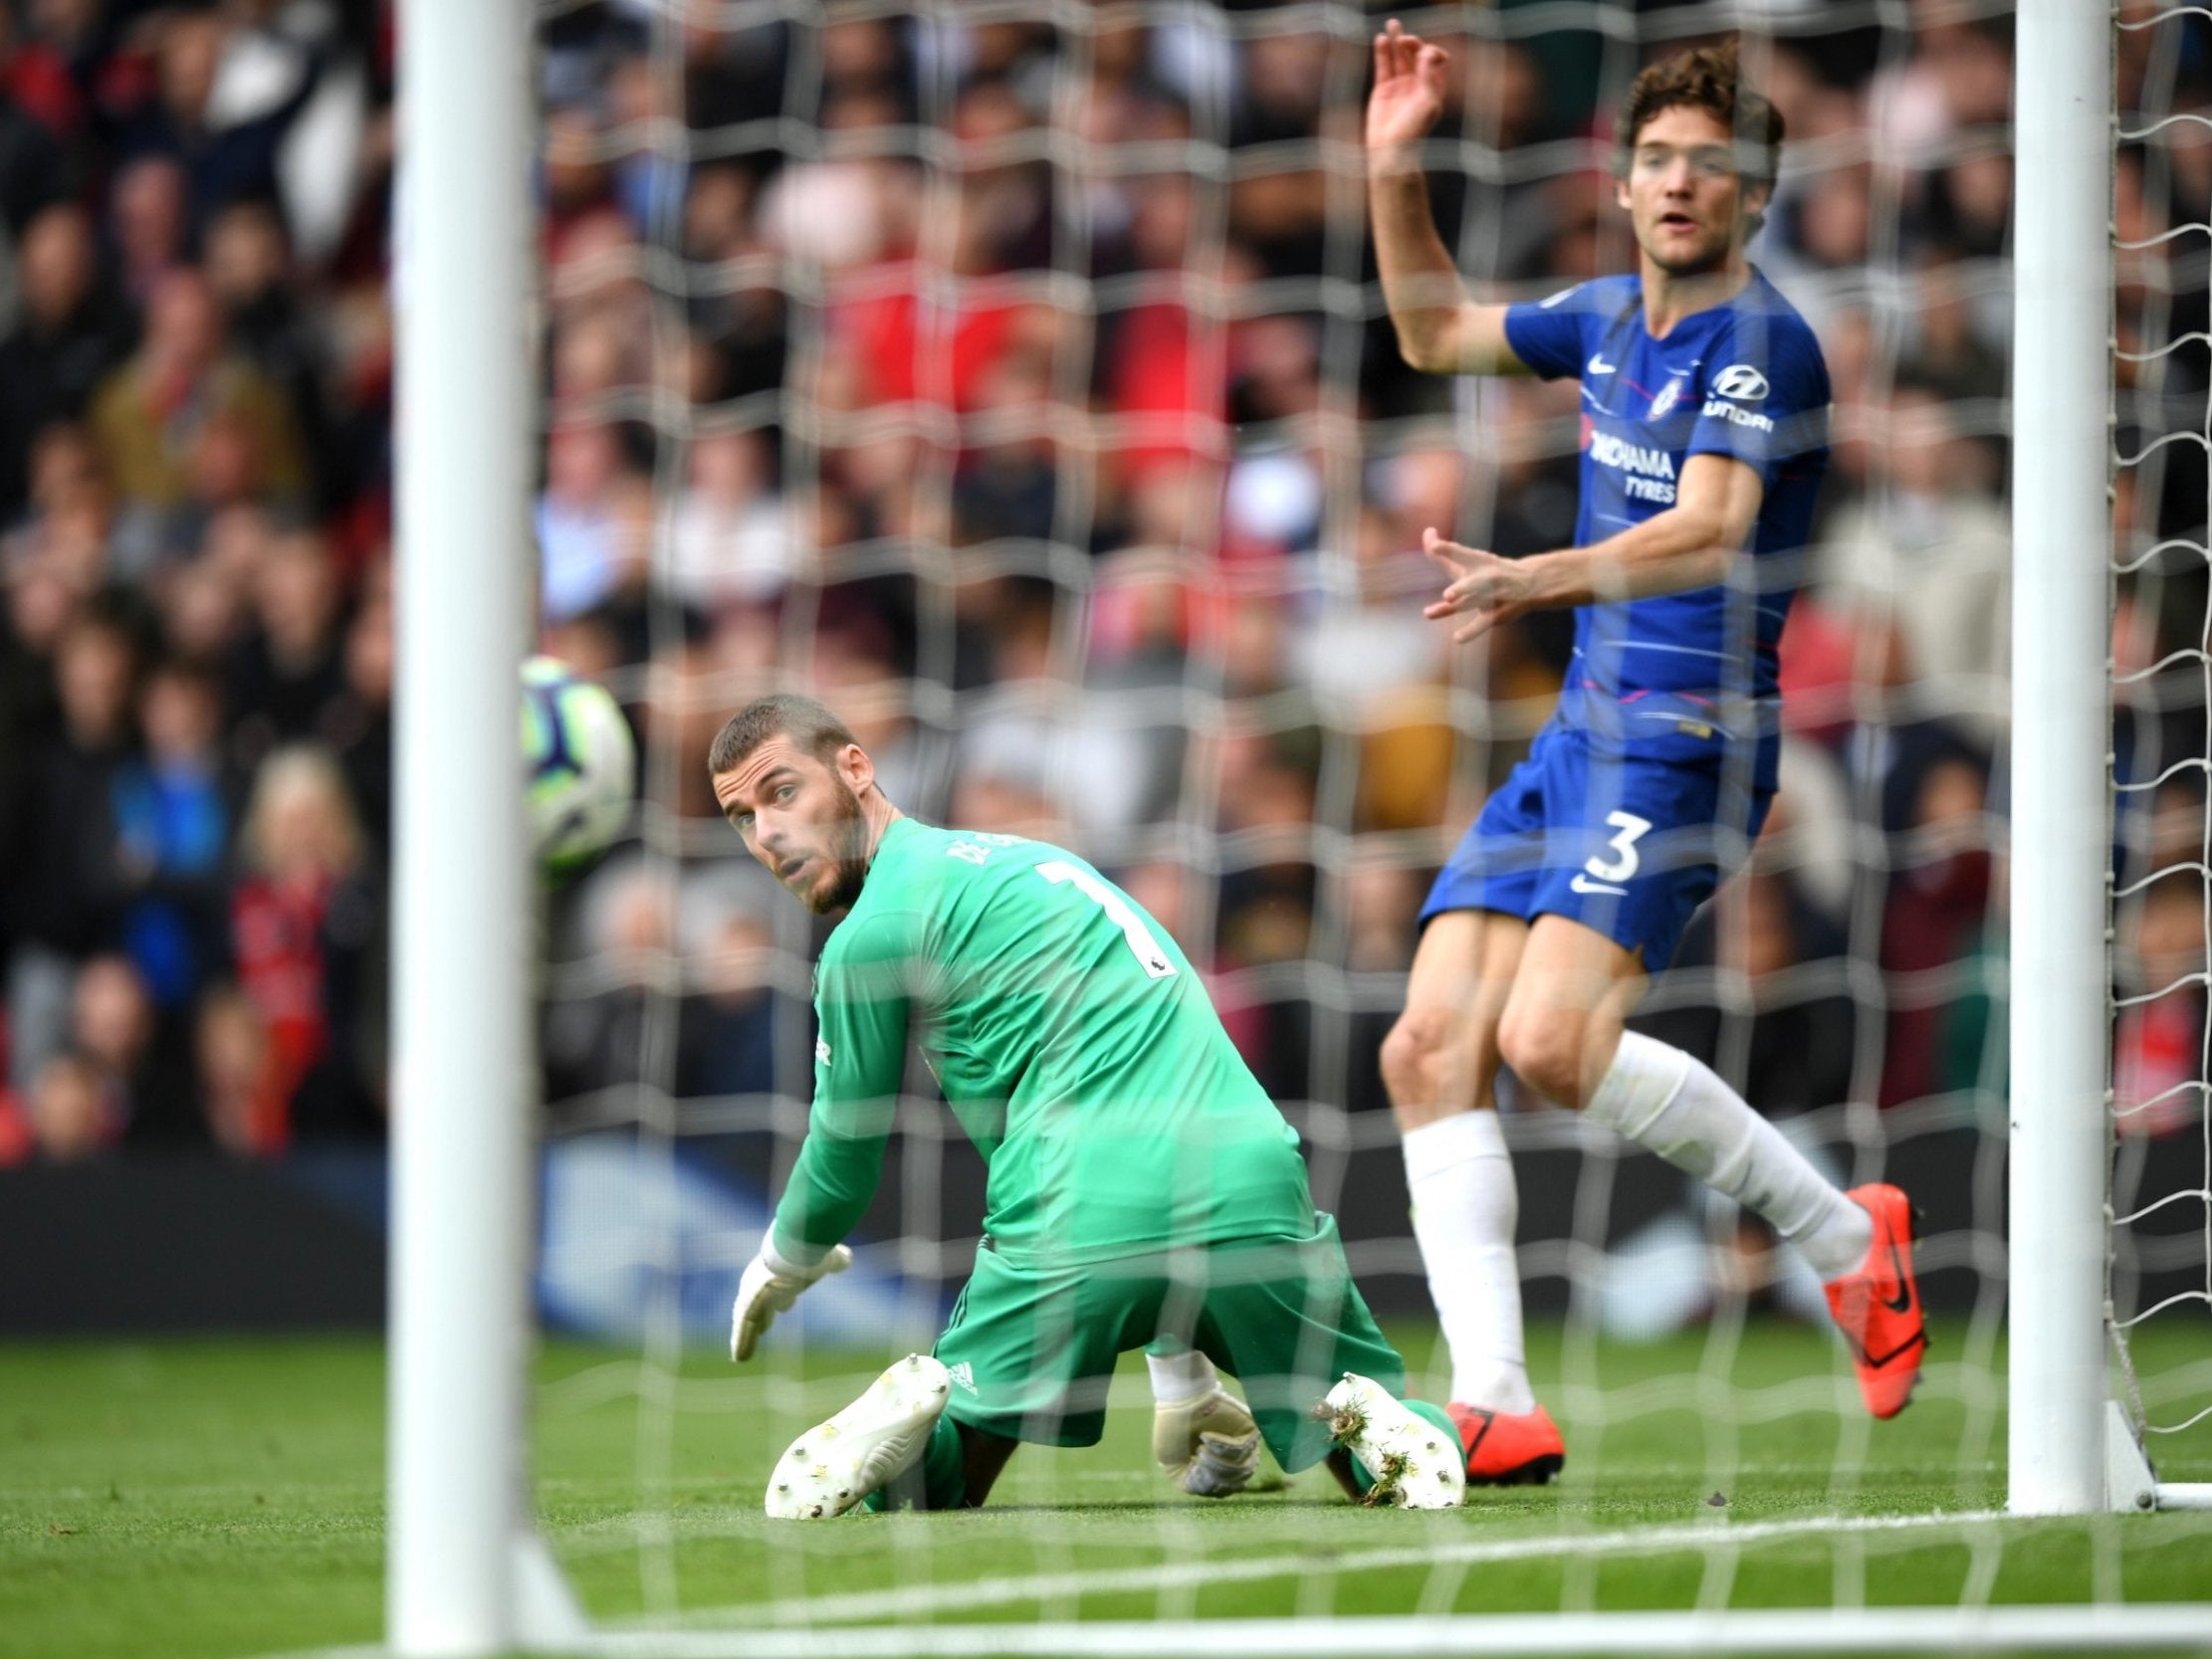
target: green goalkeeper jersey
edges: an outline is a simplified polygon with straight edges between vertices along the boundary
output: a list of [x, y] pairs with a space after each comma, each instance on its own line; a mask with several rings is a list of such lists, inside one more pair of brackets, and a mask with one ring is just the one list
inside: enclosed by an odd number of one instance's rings
[[990, 1166], [984, 1227], [993, 1247], [1017, 1262], [1081, 1262], [1225, 1239], [1310, 1232], [1315, 1220], [1295, 1135], [1233, 1048], [1198, 975], [1165, 930], [1081, 859], [1057, 847], [1013, 837], [939, 829], [901, 818], [883, 832], [859, 898], [827, 942], [816, 975], [815, 1092], [806, 1139], [774, 1218], [775, 1247], [788, 1258], [811, 1263], [851, 1230], [873, 1197], [913, 1038], [957, 1118]]

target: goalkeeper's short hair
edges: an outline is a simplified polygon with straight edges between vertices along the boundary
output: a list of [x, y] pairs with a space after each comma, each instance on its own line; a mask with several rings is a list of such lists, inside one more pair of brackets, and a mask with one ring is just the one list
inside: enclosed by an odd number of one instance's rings
[[781, 735], [827, 764], [842, 749], [857, 740], [837, 715], [815, 700], [797, 694], [774, 694], [755, 699], [724, 725], [710, 746], [708, 761], [710, 775], [718, 777], [733, 769], [769, 738]]

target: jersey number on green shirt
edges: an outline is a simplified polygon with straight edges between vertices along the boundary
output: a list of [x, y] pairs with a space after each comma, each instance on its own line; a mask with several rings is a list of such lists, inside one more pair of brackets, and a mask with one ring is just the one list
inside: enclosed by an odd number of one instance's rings
[[1065, 861], [1053, 860], [1035, 866], [1036, 874], [1054, 885], [1071, 884], [1101, 907], [1110, 921], [1120, 928], [1131, 950], [1149, 977], [1156, 979], [1173, 976], [1177, 968], [1128, 902], [1087, 871]]

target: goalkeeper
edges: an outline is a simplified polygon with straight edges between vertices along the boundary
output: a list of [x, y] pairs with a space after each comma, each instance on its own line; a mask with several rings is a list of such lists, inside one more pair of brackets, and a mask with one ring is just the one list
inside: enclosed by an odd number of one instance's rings
[[[1424, 1508], [1458, 1504], [1464, 1476], [1456, 1435], [1440, 1408], [1402, 1400], [1405, 1368], [1354, 1288], [1332, 1218], [1314, 1210], [1295, 1135], [1235, 1052], [1197, 975], [1167, 933], [1080, 859], [1041, 842], [927, 827], [905, 817], [878, 788], [871, 759], [832, 713], [803, 697], [759, 698], [721, 728], [708, 757], [716, 799], [752, 854], [813, 913], [843, 917], [819, 958], [814, 1102], [801, 1153], [733, 1308], [732, 1358], [747, 1359], [765, 1329], [808, 1285], [851, 1261], [843, 1240], [874, 1196], [912, 1038], [989, 1168], [984, 1235], [973, 1273], [933, 1353], [896, 1362], [853, 1404], [794, 1443], [771, 1476], [769, 1514], [803, 1519], [904, 1502], [935, 1510], [980, 1505], [1017, 1444], [1095, 1445], [1118, 1353], [1147, 1346], [1157, 1394], [1156, 1453], [1189, 1491], [1225, 1496], [1247, 1482], [1261, 1440], [1286, 1471], [1326, 1460], [1346, 1490]], [[1216, 1363], [1243, 1382], [1245, 1405], [1218, 1386]]]

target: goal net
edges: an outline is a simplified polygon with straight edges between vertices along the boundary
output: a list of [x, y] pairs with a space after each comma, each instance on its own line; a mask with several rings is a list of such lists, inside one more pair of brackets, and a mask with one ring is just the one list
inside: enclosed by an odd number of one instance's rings
[[[914, 5], [669, 0], [541, 8], [545, 439], [541, 647], [613, 685], [642, 729], [638, 833], [554, 902], [541, 1015], [546, 1085], [533, 1452], [541, 1528], [610, 1652], [1666, 1650], [1835, 1643], [2039, 1646], [2202, 1638], [2212, 1586], [2212, 1520], [2188, 1513], [2006, 1518], [2008, 1241], [2039, 1218], [2008, 1208], [2008, 904], [2011, 726], [2011, 341], [2015, 17], [1994, 2], [1650, 5], [1562, 0], [1397, 13], [1449, 54], [1449, 111], [1424, 152], [1442, 236], [1474, 293], [1527, 300], [1635, 262], [1606, 168], [1620, 96], [1657, 54], [1732, 33], [1790, 124], [1782, 177], [1752, 257], [1816, 327], [1835, 383], [1834, 453], [1782, 657], [1786, 721], [1779, 803], [1747, 866], [1698, 917], [1635, 1023], [1702, 1057], [1841, 1183], [1895, 1181], [1925, 1213], [1918, 1262], [1934, 1343], [1915, 1403], [1892, 1423], [1868, 1420], [1811, 1272], [1758, 1223], [1608, 1133], [1506, 1086], [1531, 1374], [1568, 1447], [1561, 1479], [1429, 1516], [1352, 1508], [1315, 1469], [1220, 1504], [1184, 1498], [1152, 1464], [1146, 1371], [1126, 1355], [1096, 1448], [1024, 1447], [980, 1512], [767, 1521], [762, 1487], [783, 1447], [941, 1330], [978, 1251], [984, 1165], [917, 1066], [851, 1271], [808, 1292], [744, 1368], [723, 1356], [731, 1298], [806, 1129], [818, 926], [756, 868], [716, 811], [703, 758], [719, 723], [756, 694], [805, 690], [849, 722], [894, 803], [927, 822], [1044, 839], [1078, 851], [1143, 903], [1202, 972], [1234, 1042], [1292, 1123], [1362, 1290], [1431, 1398], [1448, 1385], [1379, 1066], [1435, 871], [1550, 712], [1567, 658], [1565, 617], [1533, 616], [1458, 650], [1419, 611], [1438, 583], [1418, 550], [1424, 525], [1511, 557], [1573, 540], [1580, 434], [1574, 382], [1430, 378], [1400, 361], [1374, 273], [1360, 132], [1379, 7], [1147, 0]], [[2163, 1484], [2212, 1481], [2212, 1147], [2205, 1097], [2212, 894], [2206, 262], [2212, 183], [2212, 31], [2201, 8], [2124, 5], [2115, 21], [2110, 1260], [2111, 1395]], [[1505, 1622], [1350, 1626], [1379, 1615]]]
[[2212, 420], [2205, 294], [2212, 261], [2212, 120], [2183, 61], [2202, 45], [2196, 19], [2163, 7], [2121, 7], [2115, 38], [2119, 70], [2113, 197], [2114, 364], [2112, 768], [2115, 821], [2111, 932], [2114, 946], [2112, 1100], [2116, 1143], [2109, 1186], [2110, 1264], [2107, 1316], [2122, 1379], [2114, 1439], [2133, 1434], [2148, 1457], [2113, 1470], [2114, 1505], [2212, 1504], [2212, 1493], [2183, 1450], [2212, 1426], [2205, 1390], [2144, 1388], [2137, 1359], [2179, 1328], [2203, 1336], [2212, 1296], [2212, 1113], [2208, 1113], [2205, 1010], [2212, 894], [2212, 817], [2204, 810], [2212, 769], [2207, 523], [2212, 520]]

